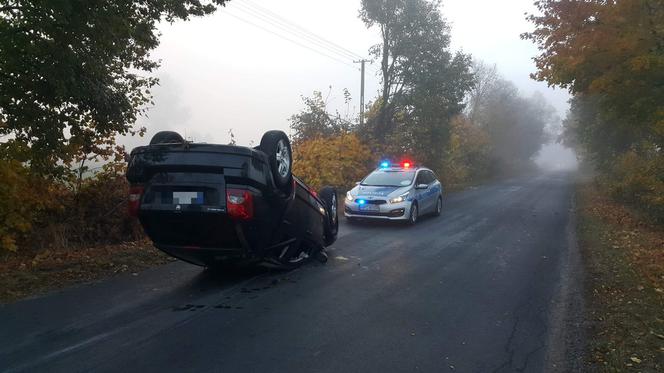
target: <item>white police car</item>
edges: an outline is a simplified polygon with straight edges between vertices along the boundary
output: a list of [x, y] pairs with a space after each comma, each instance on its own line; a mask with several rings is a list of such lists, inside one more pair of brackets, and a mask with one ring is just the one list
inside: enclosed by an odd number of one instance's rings
[[415, 224], [420, 216], [429, 213], [437, 216], [441, 214], [443, 198], [443, 188], [433, 171], [424, 167], [416, 167], [407, 161], [396, 165], [386, 162], [381, 163], [380, 167], [372, 172], [346, 194], [344, 214], [349, 221], [357, 219], [398, 220]]

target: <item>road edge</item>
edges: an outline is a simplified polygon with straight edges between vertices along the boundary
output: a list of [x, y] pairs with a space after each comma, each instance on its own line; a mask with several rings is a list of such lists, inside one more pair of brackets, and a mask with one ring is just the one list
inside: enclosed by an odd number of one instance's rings
[[576, 187], [574, 182], [569, 211], [569, 217], [566, 229], [567, 247], [560, 264], [560, 281], [552, 302], [552, 308], [548, 318], [549, 330], [547, 341], [547, 348], [544, 360], [544, 372], [583, 372], [584, 358], [586, 346], [585, 303], [584, 291], [585, 287], [584, 270], [577, 234], [577, 204]]

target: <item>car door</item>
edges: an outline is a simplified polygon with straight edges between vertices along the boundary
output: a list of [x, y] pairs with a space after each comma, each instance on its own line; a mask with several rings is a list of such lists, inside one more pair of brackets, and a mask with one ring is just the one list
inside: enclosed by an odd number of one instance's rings
[[[419, 204], [419, 210], [421, 214], [428, 212], [431, 208], [431, 204], [429, 194], [430, 190], [428, 180], [428, 176], [425, 169], [418, 172], [415, 183], [417, 199]], [[427, 185], [427, 189], [420, 189], [417, 187], [421, 185]]]
[[440, 196], [442, 199], [442, 185], [435, 175], [432, 171], [429, 171], [431, 175], [432, 183], [430, 184], [431, 186], [431, 190], [432, 194], [433, 202], [432, 208], [435, 209], [436, 208], [437, 200]]
[[428, 170], [424, 170], [425, 178], [425, 182], [427, 183], [428, 187], [426, 191], [426, 196], [427, 212], [431, 212], [434, 211], [436, 202], [437, 194], [436, 190], [435, 185], [436, 180], [432, 172]]

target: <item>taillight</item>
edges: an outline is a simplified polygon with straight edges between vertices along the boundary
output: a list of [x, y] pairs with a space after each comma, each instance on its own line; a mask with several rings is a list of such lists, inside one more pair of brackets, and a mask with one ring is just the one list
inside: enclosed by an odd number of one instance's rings
[[133, 217], [137, 217], [139, 211], [141, 200], [144, 190], [144, 186], [133, 186], [129, 188], [128, 205], [128, 214]]
[[253, 195], [249, 191], [240, 189], [228, 189], [226, 193], [227, 209], [228, 214], [231, 218], [239, 220], [249, 220], [253, 218], [254, 211], [253, 206]]

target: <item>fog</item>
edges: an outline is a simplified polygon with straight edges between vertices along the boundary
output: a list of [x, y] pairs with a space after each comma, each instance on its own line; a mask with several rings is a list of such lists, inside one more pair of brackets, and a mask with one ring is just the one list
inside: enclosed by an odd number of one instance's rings
[[568, 149], [557, 143], [554, 143], [543, 146], [536, 158], [536, 163], [541, 169], [546, 170], [557, 171], [576, 170], [578, 166], [577, 159], [574, 153]]
[[[194, 141], [228, 143], [231, 129], [240, 145], [258, 142], [263, 132], [269, 129], [288, 130], [288, 118], [302, 107], [301, 95], [310, 95], [315, 90], [323, 91], [330, 110], [347, 111], [343, 103], [342, 88], [348, 88], [353, 98], [350, 110], [355, 115], [359, 110], [359, 90], [360, 74], [351, 56], [341, 56], [284, 32], [251, 9], [258, 5], [332, 42], [361, 57], [366, 57], [368, 48], [379, 41], [376, 29], [368, 30], [358, 17], [359, 0], [324, 1], [320, 0], [234, 0], [211, 16], [160, 26], [161, 45], [151, 54], [163, 64], [156, 74], [162, 82], [153, 90], [155, 106], [137, 124], [147, 128], [146, 138], [125, 138], [120, 141], [130, 147], [146, 143], [153, 134], [164, 129], [176, 130]], [[454, 50], [461, 50], [488, 64], [494, 64], [503, 76], [514, 83], [526, 96], [539, 91], [563, 118], [567, 112], [569, 95], [564, 91], [551, 89], [544, 83], [532, 81], [528, 75], [536, 70], [531, 58], [538, 52], [530, 42], [521, 40], [518, 35], [533, 28], [524, 18], [524, 13], [533, 11], [532, 0], [514, 0], [507, 2], [488, 0], [444, 0], [443, 12], [452, 28], [452, 45]], [[572, 166], [574, 157], [570, 151], [554, 143], [541, 150], [537, 164], [543, 167], [555, 168]], [[374, 65], [368, 68], [366, 78], [366, 103], [377, 97], [379, 80]]]

